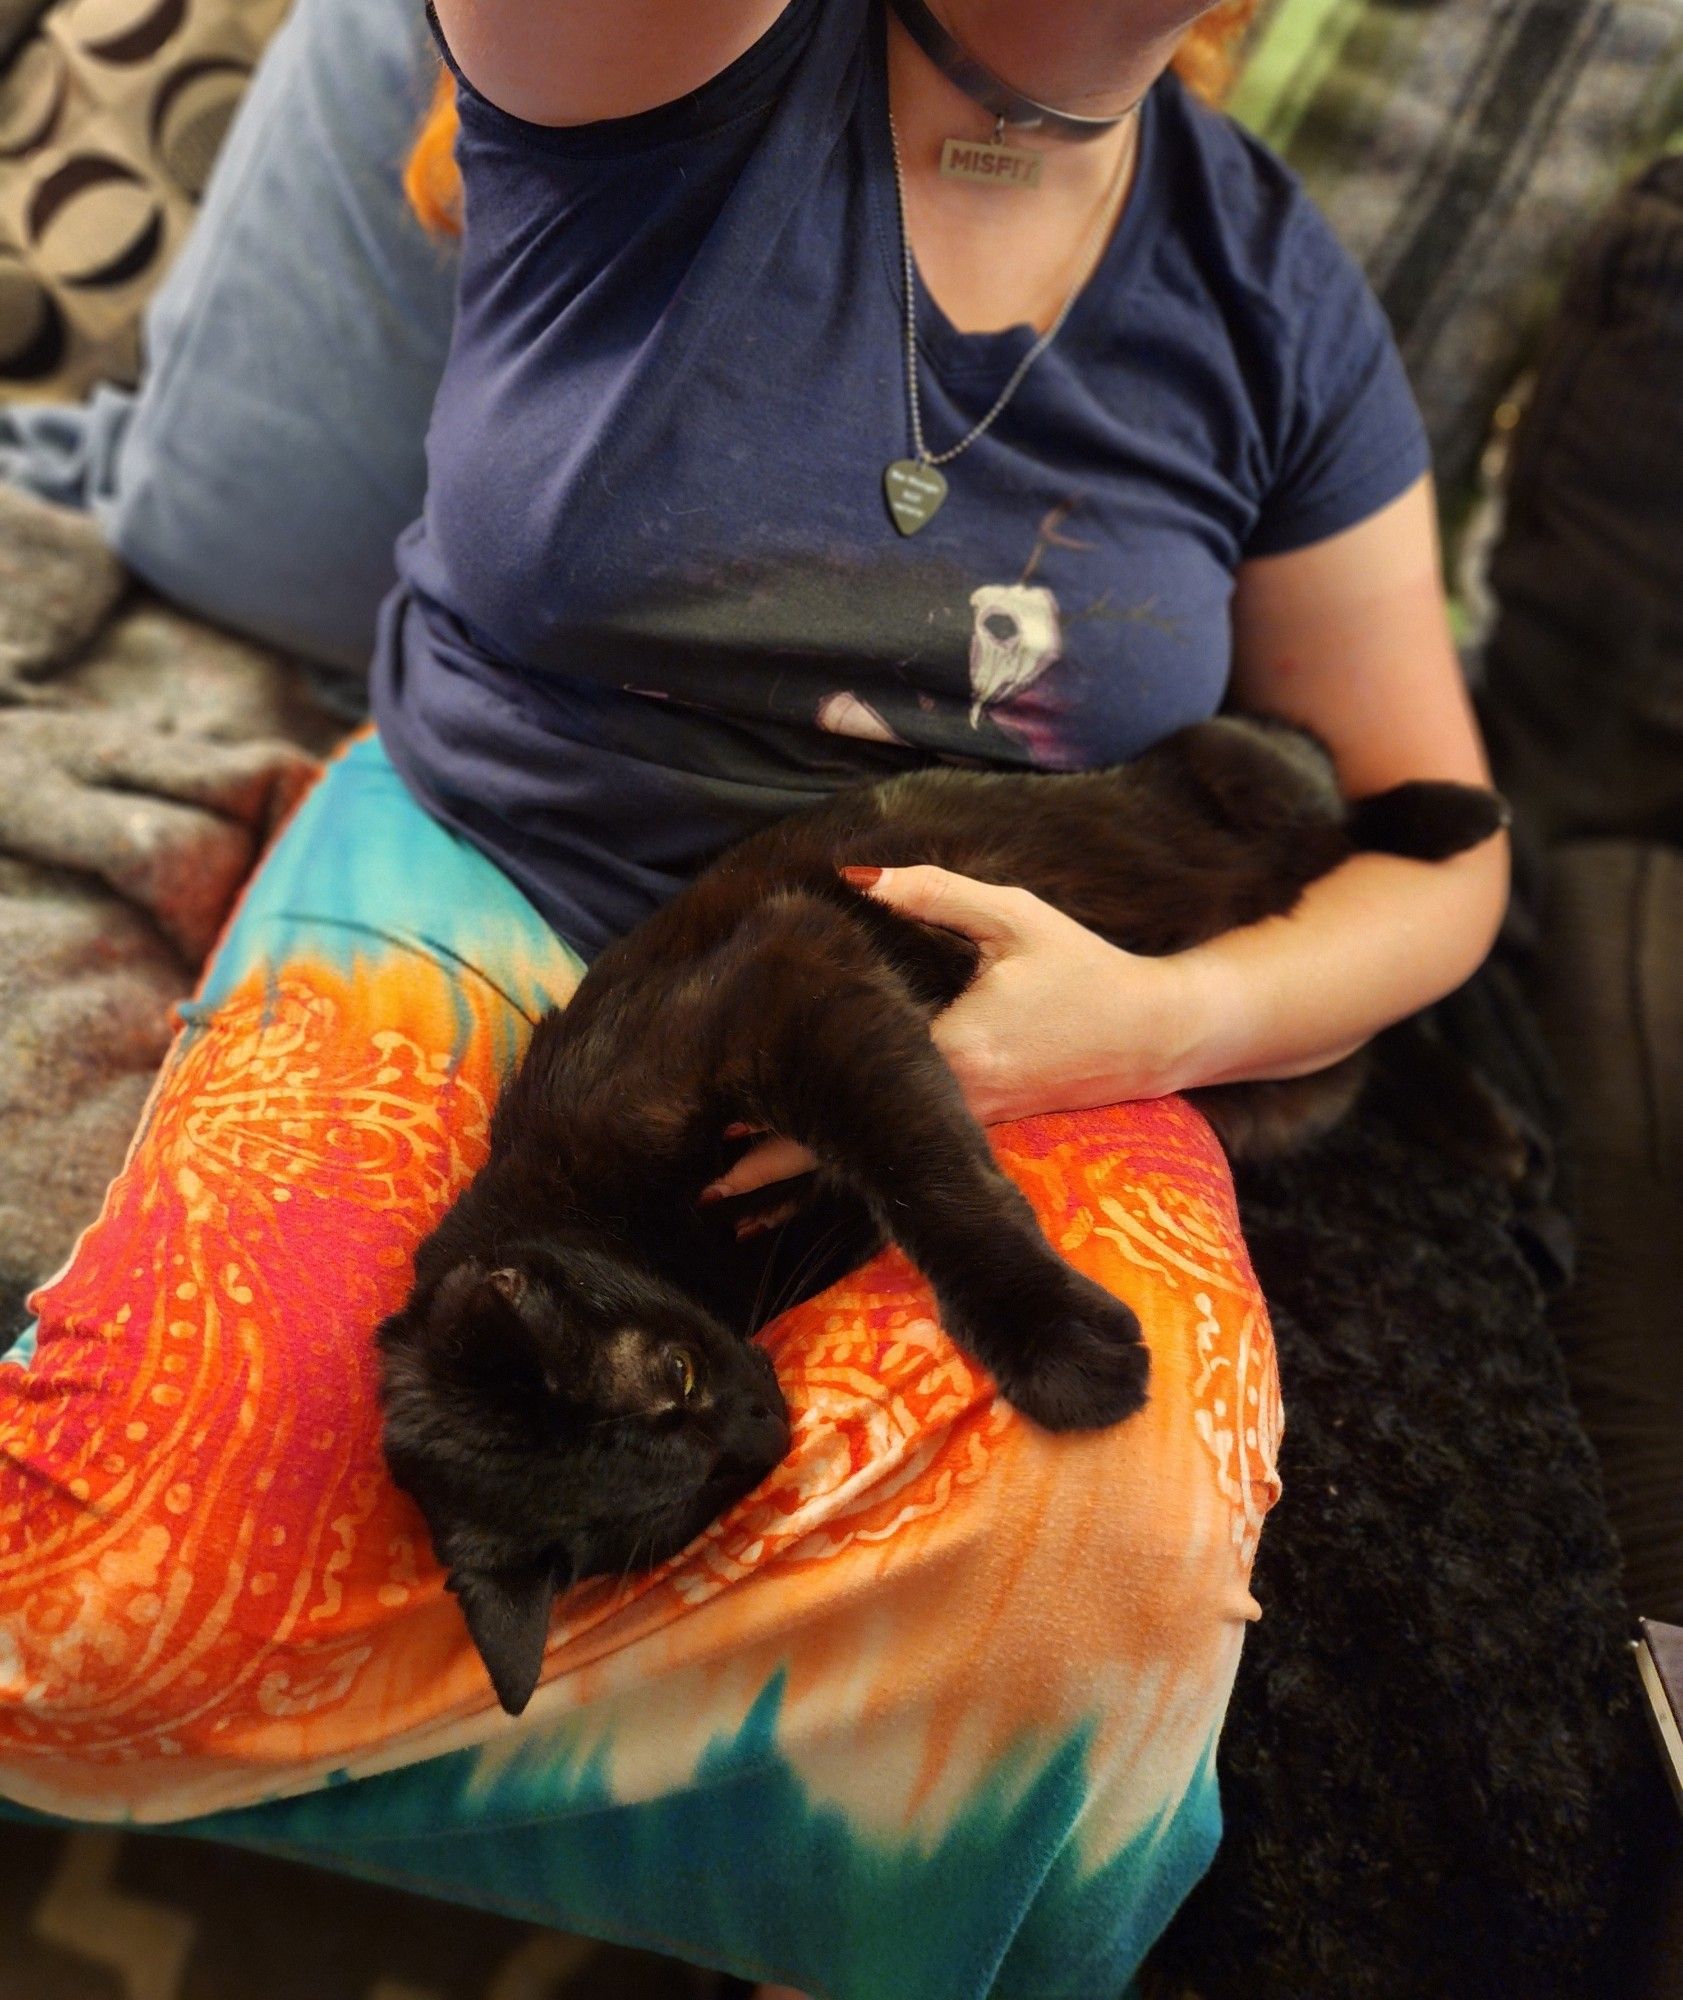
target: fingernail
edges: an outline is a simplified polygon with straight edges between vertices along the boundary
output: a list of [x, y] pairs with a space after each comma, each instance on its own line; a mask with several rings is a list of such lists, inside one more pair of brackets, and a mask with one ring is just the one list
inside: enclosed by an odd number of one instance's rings
[[840, 876], [853, 886], [861, 890], [869, 890], [879, 881], [884, 872], [881, 867], [867, 866], [849, 866], [839, 869]]
[[719, 1182], [705, 1186], [698, 1197], [698, 1205], [706, 1206], [719, 1202], [726, 1198], [728, 1190]]

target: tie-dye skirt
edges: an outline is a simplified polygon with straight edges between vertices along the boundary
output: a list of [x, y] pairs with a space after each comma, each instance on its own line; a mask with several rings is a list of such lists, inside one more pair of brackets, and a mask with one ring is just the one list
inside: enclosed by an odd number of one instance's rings
[[329, 766], [252, 885], [186, 1019], [125, 1168], [66, 1270], [37, 1296], [38, 1339], [0, 1367], [0, 1793], [16, 1810], [199, 1832], [804, 1988], [829, 2000], [1110, 2000], [1120, 1993], [1218, 1842], [1216, 1741], [1252, 1602], [1247, 1579], [1275, 1480], [1281, 1421], [1269, 1324], [1239, 1237], [1228, 1171], [1207, 1126], [1178, 1100], [1001, 1127], [995, 1146], [1062, 1252], [1135, 1305], [1154, 1356], [1149, 1409], [1111, 1433], [1054, 1440], [1018, 1419], [939, 1330], [921, 1277], [893, 1251], [777, 1322], [766, 1335], [796, 1421], [793, 1453], [765, 1485], [657, 1574], [578, 1587], [557, 1604], [542, 1687], [519, 1721], [500, 1712], [414, 1512], [381, 1470], [371, 1329], [402, 1297], [415, 1242], [484, 1155], [493, 1096], [539, 1012], [572, 989], [580, 966], [487, 861], [422, 814], [369, 735]]

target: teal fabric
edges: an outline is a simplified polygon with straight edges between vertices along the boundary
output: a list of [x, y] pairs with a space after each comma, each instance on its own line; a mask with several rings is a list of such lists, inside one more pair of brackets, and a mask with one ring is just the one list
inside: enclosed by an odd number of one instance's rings
[[[1084, 1876], [1064, 1835], [1086, 1797], [1079, 1739], [1035, 1772], [1006, 1765], [935, 1848], [863, 1839], [839, 1812], [813, 1800], [776, 1746], [781, 1686], [773, 1681], [740, 1733], [714, 1742], [690, 1790], [636, 1807], [616, 1804], [591, 1761], [530, 1759], [483, 1778], [468, 1752], [289, 1801], [172, 1825], [171, 1833], [217, 1840], [613, 1942], [697, 1957], [695, 1937], [716, 1939], [706, 1963], [751, 1979], [798, 1980], [818, 2000], [983, 2000], [1115, 2000], [1213, 1855], [1221, 1832], [1213, 1743], [1200, 1786], [1102, 1868]], [[954, 1961], [954, 1937], [987, 1938], [1003, 1860], [1029, 1881], [1053, 1922], [1019, 1934], [1003, 1956]], [[811, 1870], [811, 1890], [767, 1900], [750, 1892], [775, 1854], [775, 1879], [788, 1882], [790, 1854]], [[54, 1823], [0, 1800], [0, 1817]], [[1072, 1953], [1069, 1939], [1103, 1940]]]

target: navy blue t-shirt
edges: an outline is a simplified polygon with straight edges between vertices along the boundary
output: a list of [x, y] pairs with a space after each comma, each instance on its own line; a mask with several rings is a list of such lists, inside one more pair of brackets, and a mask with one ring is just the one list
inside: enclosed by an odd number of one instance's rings
[[[1389, 332], [1366, 281], [1278, 159], [1166, 77], [1145, 102], [1135, 183], [1115, 234], [1065, 326], [989, 432], [947, 468], [949, 499], [915, 538], [898, 535], [883, 499], [884, 467], [910, 453], [882, 0], [794, 0], [762, 40], [707, 86], [674, 104], [621, 120], [553, 130], [502, 113], [458, 79], [466, 223], [456, 333], [429, 432], [427, 509], [399, 544], [400, 582], [384, 609], [374, 674], [375, 715], [392, 760], [423, 804], [486, 851], [586, 956], [639, 921], [733, 840], [840, 787], [940, 760], [1065, 770], [1118, 762], [1219, 707], [1229, 678], [1234, 572], [1245, 559], [1311, 544], [1363, 519], [1413, 485], [1428, 465], [1424, 433]], [[966, 336], [920, 290], [918, 316], [925, 437], [938, 452], [981, 416], [1035, 336], [1029, 327]]]

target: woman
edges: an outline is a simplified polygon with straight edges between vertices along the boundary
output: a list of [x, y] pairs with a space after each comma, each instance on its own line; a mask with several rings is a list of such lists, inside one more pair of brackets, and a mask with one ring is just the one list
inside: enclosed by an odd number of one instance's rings
[[[1077, 291], [1071, 322], [955, 469], [952, 512], [898, 547], [875, 485], [886, 463], [914, 456], [896, 364], [901, 301], [885, 296], [880, 264], [901, 261], [886, 132], [856, 130], [880, 104], [847, 22], [825, 23], [833, 82], [853, 107], [815, 128], [755, 111], [797, 64], [800, 12], [763, 0], [682, 27], [647, 0], [636, 29], [503, 3], [438, 8], [467, 85], [468, 264], [456, 358], [434, 421], [432, 506], [413, 536], [377, 671], [382, 738], [419, 797], [496, 854], [573, 941], [591, 947], [673, 887], [720, 838], [837, 780], [900, 767], [887, 742], [1017, 764], [1105, 762], [1228, 700], [1309, 724], [1330, 746], [1351, 795], [1427, 773], [1478, 781], [1485, 767], [1447, 629], [1423, 441], [1375, 307], [1327, 235], [1260, 152], [1166, 98], [1194, 138], [1158, 132], [1148, 186], [1135, 184], [1150, 92], [1198, 6], [954, 0], [963, 44], [1031, 96], [1109, 123], [1081, 137], [1040, 128], [1022, 148], [1041, 170], [1032, 193], [942, 175], [944, 138], [989, 139], [995, 123], [889, 15], [886, 70], [914, 262], [922, 428], [936, 455], [959, 440]], [[942, 1026], [942, 1044], [986, 1121], [1320, 1067], [1464, 980], [1485, 955], [1506, 895], [1506, 855], [1499, 841], [1441, 871], [1365, 856], [1319, 887], [1294, 919], [1162, 963], [1125, 962], [1052, 915], [918, 869], [877, 892], [987, 936], [1001, 962]], [[604, 883], [599, 855], [550, 852], [534, 798], [506, 774], [518, 752], [483, 717], [482, 680], [500, 697], [550, 679], [543, 734], [596, 766], [575, 776], [595, 828], [621, 834]], [[1306, 379], [1257, 383], [1218, 296], [1167, 302], [1151, 257], [1200, 222], [1215, 238], [1180, 251], [1196, 283], [1274, 288], [1243, 329]], [[770, 164], [814, 183], [752, 220], [785, 236], [746, 274], [718, 180]], [[661, 198], [647, 163], [689, 132], [715, 178], [624, 242], [617, 196]], [[741, 344], [722, 357], [690, 329], [715, 266], [743, 280]], [[801, 337], [808, 263], [841, 251], [824, 308], [869, 323], [868, 338]], [[1248, 435], [1177, 434], [1120, 405], [1147, 343], [1168, 423], [1249, 425]], [[1107, 494], [1083, 461], [1031, 478], [1023, 464], [1065, 442], [1132, 459], [1126, 491]], [[1127, 507], [1145, 494], [1161, 509], [1149, 551], [1121, 571], [1105, 569]], [[642, 788], [628, 760], [660, 757], [658, 837], [629, 826]], [[607, 403], [597, 342], [643, 341]], [[732, 755], [710, 756], [696, 710], [729, 717]], [[532, 578], [565, 565], [565, 588], [507, 589], [517, 559]], [[1165, 185], [1175, 164], [1228, 177], [1207, 191]], [[1227, 408], [1186, 375], [1220, 370]], [[705, 85], [685, 115], [650, 111]], [[769, 1151], [733, 1187], [789, 1162]], [[632, 685], [622, 702], [593, 683], [611, 674]], [[746, 664], [780, 675], [770, 703]], [[564, 316], [540, 328], [544, 288]], [[814, 503], [814, 479], [850, 482]]]
[[[414, 1240], [483, 1151], [485, 1106], [535, 1010], [729, 839], [827, 789], [939, 757], [1021, 768], [1112, 763], [1229, 700], [1315, 727], [1353, 795], [1411, 778], [1486, 776], [1446, 627], [1422, 432], [1377, 306], [1287, 174], [1163, 74], [1199, 6], [1176, 0], [908, 0], [642, 0], [613, 11], [524, 0], [438, 0], [439, 35], [457, 75], [466, 232], [456, 340], [432, 424], [427, 514], [404, 539], [374, 668], [377, 727], [333, 766], [247, 894], [103, 1218], [41, 1303], [42, 1351], [19, 1396], [0, 1514], [0, 1790], [51, 1810], [174, 1819], [306, 1853], [846, 1999], [1118, 1993], [1214, 1851], [1214, 1743], [1236, 1659], [1279, 1428], [1267, 1331], [1210, 1135], [1170, 1094], [1196, 1084], [1312, 1071], [1466, 978], [1490, 945], [1506, 890], [1500, 841], [1439, 869], [1363, 856], [1315, 887], [1296, 914], [1163, 962], [1128, 958], [1030, 898], [923, 868], [893, 871], [875, 893], [983, 941], [987, 970], [937, 1034], [979, 1114], [1064, 1253], [1135, 1305], [1153, 1350], [1153, 1404], [1114, 1433], [1049, 1441], [998, 1404], [938, 1332], [915, 1274], [891, 1257], [782, 1320], [769, 1338], [798, 1420], [790, 1465], [659, 1578], [563, 1600], [539, 1693], [518, 1731], [500, 1719], [412, 1518], [379, 1479], [367, 1330], [400, 1297]], [[772, 1137], [730, 1179], [742, 1187], [801, 1164]]]

